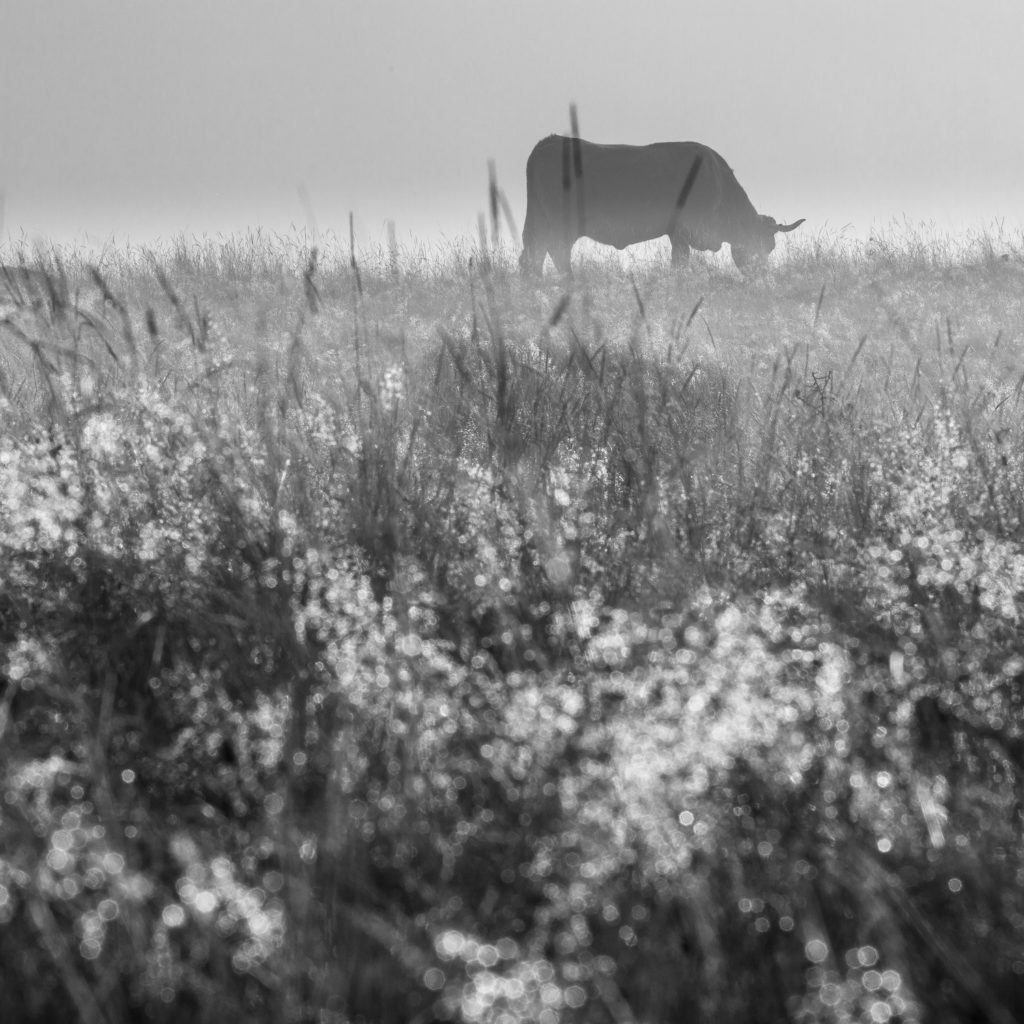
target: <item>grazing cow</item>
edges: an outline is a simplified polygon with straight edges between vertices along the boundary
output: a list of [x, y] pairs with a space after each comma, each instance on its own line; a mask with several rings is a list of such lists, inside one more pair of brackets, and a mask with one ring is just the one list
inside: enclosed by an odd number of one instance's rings
[[697, 142], [668, 142], [641, 146], [596, 144], [581, 139], [552, 135], [538, 142], [527, 160], [527, 208], [520, 265], [523, 274], [539, 274], [549, 253], [558, 272], [571, 274], [570, 254], [573, 243], [582, 236], [622, 249], [631, 244], [669, 235], [673, 265], [687, 262], [691, 248], [715, 252], [728, 241], [735, 264], [742, 269], [774, 250], [776, 233], [793, 231], [804, 219], [782, 226], [769, 216], [758, 214], [730, 167], [717, 152]]

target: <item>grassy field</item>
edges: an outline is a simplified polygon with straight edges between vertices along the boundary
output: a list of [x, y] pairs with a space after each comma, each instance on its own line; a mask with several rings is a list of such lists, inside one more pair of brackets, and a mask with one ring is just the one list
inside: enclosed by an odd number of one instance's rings
[[520, 281], [513, 248], [365, 252], [262, 236], [105, 253], [96, 270], [72, 252], [45, 258], [47, 273], [0, 285], [0, 1020], [565, 1024], [1014, 1022], [1024, 1018], [1024, 629], [1024, 241], [1003, 235], [948, 239], [904, 228], [867, 242], [804, 236], [750, 281], [716, 258], [675, 274], [655, 252], [621, 263], [592, 249], [579, 257], [575, 283]]

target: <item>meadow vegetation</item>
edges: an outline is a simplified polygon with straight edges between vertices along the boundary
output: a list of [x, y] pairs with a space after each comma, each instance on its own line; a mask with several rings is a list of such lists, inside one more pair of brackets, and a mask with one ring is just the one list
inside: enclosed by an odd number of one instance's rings
[[28, 257], [47, 271], [0, 295], [0, 1020], [217, 1021], [516, 1024], [1013, 1021], [1024, 1018], [1024, 628], [1024, 244], [1002, 234], [950, 239], [902, 228], [865, 242], [797, 236], [750, 281], [715, 257], [675, 273], [658, 252], [621, 263], [595, 250], [580, 255], [575, 282], [520, 280], [511, 246], [363, 252], [302, 239], [179, 240], [164, 251], [111, 250], [94, 267], [73, 252]]

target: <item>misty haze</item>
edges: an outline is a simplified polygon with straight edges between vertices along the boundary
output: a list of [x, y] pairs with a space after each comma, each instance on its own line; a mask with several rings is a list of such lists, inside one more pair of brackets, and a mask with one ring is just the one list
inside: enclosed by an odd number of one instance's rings
[[668, 4], [331, 2], [40, 0], [5, 10], [0, 55], [0, 1021], [381, 1024], [1008, 1024], [1024, 1019], [1024, 411], [1024, 134], [1019, 130], [1024, 12], [1017, 4]]

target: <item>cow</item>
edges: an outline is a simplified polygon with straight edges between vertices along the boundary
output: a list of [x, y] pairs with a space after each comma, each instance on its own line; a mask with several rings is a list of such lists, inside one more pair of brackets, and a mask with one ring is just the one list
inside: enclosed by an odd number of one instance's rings
[[551, 135], [537, 143], [527, 161], [527, 206], [520, 268], [524, 275], [540, 274], [547, 253], [560, 273], [571, 274], [570, 254], [573, 243], [582, 236], [621, 249], [635, 243], [669, 235], [673, 265], [686, 264], [691, 249], [718, 251], [728, 241], [733, 260], [742, 271], [774, 250], [776, 233], [794, 231], [805, 219], [782, 225], [769, 216], [758, 214], [726, 161], [710, 147], [694, 142], [666, 142], [640, 146], [595, 144], [579, 138]]

